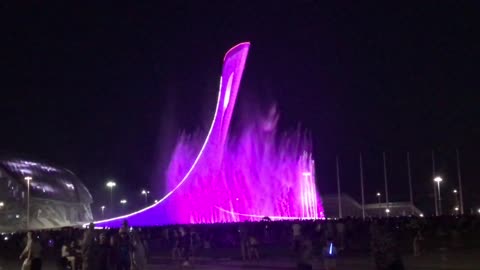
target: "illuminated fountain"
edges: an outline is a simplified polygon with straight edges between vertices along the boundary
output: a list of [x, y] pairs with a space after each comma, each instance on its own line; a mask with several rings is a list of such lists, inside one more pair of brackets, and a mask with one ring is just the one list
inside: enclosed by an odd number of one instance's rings
[[[316, 191], [314, 177], [314, 165], [311, 156], [311, 146], [309, 138], [303, 133], [298, 130], [279, 137], [275, 130], [278, 116], [273, 108], [267, 117], [249, 125], [237, 139], [227, 140], [227, 144], [216, 153], [205, 157], [191, 176], [188, 182], [171, 197], [171, 205], [177, 209], [169, 214], [176, 221], [183, 223], [216, 222], [251, 220], [258, 220], [265, 216], [275, 219], [304, 218], [322, 218], [323, 214]], [[174, 188], [191, 164], [200, 140], [191, 136], [184, 135], [180, 139], [174, 152], [168, 171], [168, 189]]]
[[119, 226], [124, 219], [128, 219], [131, 225], [155, 225], [179, 223], [228, 222], [247, 220], [258, 220], [266, 216], [272, 219], [306, 219], [323, 218], [323, 208], [316, 189], [314, 163], [311, 157], [311, 141], [304, 133], [298, 130], [280, 137], [275, 133], [278, 116], [274, 107], [265, 118], [247, 126], [237, 139], [229, 139], [228, 134], [232, 115], [250, 44], [240, 43], [228, 51], [225, 56], [216, 107], [210, 128], [205, 138], [185, 135], [181, 136], [173, 153], [167, 173], [167, 194], [153, 205], [127, 215], [96, 222], [98, 224], [114, 227]]

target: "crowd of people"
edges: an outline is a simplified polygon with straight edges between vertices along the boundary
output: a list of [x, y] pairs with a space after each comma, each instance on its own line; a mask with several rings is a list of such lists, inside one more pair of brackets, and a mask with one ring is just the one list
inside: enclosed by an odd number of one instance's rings
[[337, 259], [354, 254], [372, 256], [378, 269], [403, 269], [402, 256], [406, 254], [420, 256], [436, 249], [470, 249], [480, 247], [480, 216], [463, 216], [369, 218], [365, 220], [354, 218], [331, 220], [305, 220], [275, 221], [265, 218], [258, 222], [177, 225], [135, 228], [131, 228], [126, 220], [121, 229], [94, 229], [93, 223], [88, 229], [74, 228], [65, 228], [60, 230], [16, 233], [2, 243], [0, 254], [4, 255], [18, 252], [22, 269], [41, 269], [44, 258], [55, 258], [58, 269], [139, 270], [145, 269], [149, 256], [153, 255], [176, 262], [186, 267], [192, 264], [194, 258], [204, 257], [211, 258], [227, 257], [242, 260], [258, 260], [268, 257], [290, 257], [295, 259], [298, 269], [311, 269], [313, 260], [317, 258], [322, 259], [325, 269], [336, 269]]

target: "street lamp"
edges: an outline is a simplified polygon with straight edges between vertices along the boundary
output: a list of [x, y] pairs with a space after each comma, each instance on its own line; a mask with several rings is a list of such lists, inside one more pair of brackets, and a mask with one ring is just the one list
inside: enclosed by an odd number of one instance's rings
[[141, 194], [145, 196], [145, 202], [147, 206], [148, 204], [148, 195], [150, 192], [150, 191], [143, 189], [141, 192]]
[[378, 204], [381, 204], [381, 193], [379, 192], [377, 192], [376, 195], [378, 202]]
[[458, 193], [457, 189], [453, 189], [453, 191], [452, 191], [454, 195], [455, 205], [459, 205], [459, 202]]
[[104, 217], [104, 213], [105, 207], [103, 204], [101, 207], [102, 217]]
[[4, 207], [4, 205], [5, 205], [3, 201], [0, 201], [0, 209]]
[[434, 178], [434, 182], [438, 183], [437, 184], [438, 194], [438, 201], [439, 215], [443, 214], [442, 213], [441, 200], [441, 198], [440, 183], [444, 180], [440, 177], [438, 176]]
[[457, 214], [459, 210], [459, 207], [455, 207], [454, 209]]
[[390, 210], [389, 208], [386, 208], [385, 211], [387, 215], [388, 216], [389, 216]]
[[128, 202], [127, 201], [126, 199], [122, 199], [121, 201], [120, 199], [120, 203], [123, 205], [124, 205]]
[[23, 179], [27, 181], [27, 230], [29, 229], [30, 225], [30, 183], [33, 178], [31, 176], [27, 176]]
[[111, 207], [110, 205], [111, 210], [110, 210], [112, 213], [113, 214], [114, 205], [113, 200], [113, 188], [116, 187], [116, 183], [113, 181], [108, 181], [106, 184], [106, 185], [110, 190], [110, 199]]

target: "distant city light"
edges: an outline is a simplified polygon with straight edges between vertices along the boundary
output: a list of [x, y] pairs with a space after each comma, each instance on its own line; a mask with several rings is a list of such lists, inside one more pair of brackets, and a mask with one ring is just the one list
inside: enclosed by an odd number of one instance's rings
[[420, 217], [424, 217], [424, 216], [421, 212], [419, 215]]
[[457, 189], [453, 189], [453, 193], [457, 193]]
[[125, 199], [123, 199], [121, 200], [120, 201], [121, 204], [126, 204], [127, 202], [127, 200]]
[[101, 209], [104, 210], [105, 208], [105, 206], [101, 206]]
[[382, 193], [378, 192], [376, 194], [377, 197], [381, 196], [381, 194]]
[[4, 207], [4, 205], [5, 205], [3, 201], [0, 202], [0, 207]]
[[19, 217], [20, 219], [20, 215], [17, 214], [17, 215], [14, 216], [18, 219]]
[[455, 211], [459, 211], [459, 207], [455, 207], [454, 209]]
[[107, 187], [112, 188], [116, 186], [116, 183], [112, 181], [108, 181], [106, 184]]
[[387, 214], [390, 213], [390, 209], [388, 208], [386, 209], [385, 210], [385, 211]]
[[154, 203], [157, 203], [158, 201], [159, 200], [154, 200]]
[[146, 195], [150, 193], [150, 191], [146, 190], [142, 190], [141, 193], [142, 195]]

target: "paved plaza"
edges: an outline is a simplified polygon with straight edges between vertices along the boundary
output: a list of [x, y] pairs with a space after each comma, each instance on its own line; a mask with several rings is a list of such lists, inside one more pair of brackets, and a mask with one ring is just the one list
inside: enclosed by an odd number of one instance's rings
[[[248, 262], [238, 261], [240, 260], [198, 258], [193, 263], [193, 265], [187, 268], [180, 266], [180, 263], [172, 262], [166, 258], [153, 256], [147, 270], [193, 269], [226, 270], [245, 269], [260, 270], [275, 269], [284, 270], [295, 269], [295, 262], [289, 258], [279, 258], [263, 259], [258, 261]], [[407, 256], [403, 257], [405, 269], [414, 270], [432, 270], [436, 269], [467, 270], [478, 270], [480, 263], [480, 251], [457, 252], [451, 251], [449, 252], [438, 252], [417, 257]], [[353, 269], [362, 270], [374, 270], [375, 266], [371, 257], [367, 255], [363, 256], [338, 257], [338, 270], [349, 270]], [[11, 260], [6, 261], [0, 257], [0, 270], [13, 270], [20, 269], [20, 262]], [[43, 268], [45, 270], [57, 270], [53, 261], [46, 261]], [[324, 269], [320, 260], [314, 260], [313, 269]]]

